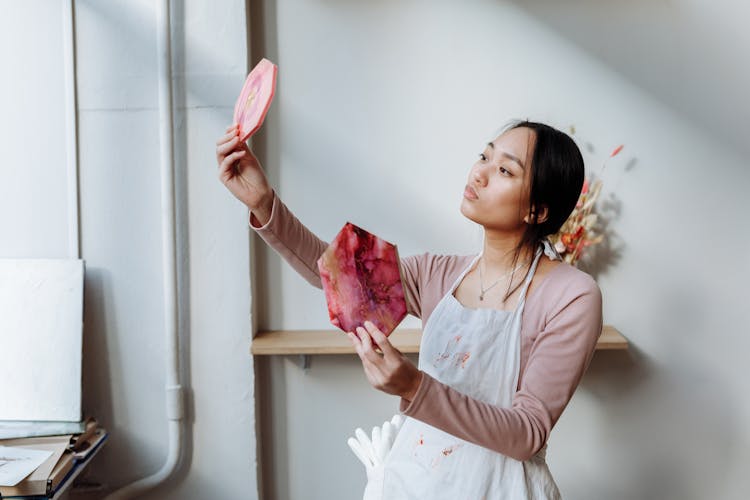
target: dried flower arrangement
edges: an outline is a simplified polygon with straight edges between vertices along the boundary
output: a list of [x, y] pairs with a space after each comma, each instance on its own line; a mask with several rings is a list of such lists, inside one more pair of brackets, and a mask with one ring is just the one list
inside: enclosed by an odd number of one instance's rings
[[[620, 145], [614, 149], [603, 163], [598, 176], [592, 182], [589, 177], [585, 178], [578, 202], [569, 217], [562, 226], [559, 232], [549, 238], [554, 247], [566, 262], [575, 266], [584, 253], [586, 248], [601, 242], [603, 238], [603, 234], [598, 234], [596, 228], [598, 217], [594, 209], [602, 187], [602, 176], [607, 161], [620, 153], [624, 146]], [[575, 129], [571, 128], [572, 133]]]

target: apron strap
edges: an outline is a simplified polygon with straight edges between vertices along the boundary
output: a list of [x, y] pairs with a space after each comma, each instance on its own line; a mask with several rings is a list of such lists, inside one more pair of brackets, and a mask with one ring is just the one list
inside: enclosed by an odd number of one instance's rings
[[480, 252], [472, 261], [463, 271], [454, 282], [450, 288], [448, 293], [452, 295], [455, 291], [457, 287], [465, 276], [473, 267], [482, 255]]
[[540, 245], [537, 249], [530, 269], [523, 286], [516, 309], [516, 311], [522, 309], [525, 303], [526, 295], [528, 288], [532, 280], [534, 275], [540, 258], [543, 252], [543, 246]]
[[[519, 300], [517, 308], [521, 306], [522, 303], [525, 303], [525, 296], [538, 264], [538, 262], [545, 247], [540, 245], [537, 249], [529, 272], [525, 280]], [[449, 294], [453, 294], [458, 286], [465, 276], [474, 266], [481, 257], [483, 253], [479, 253], [457, 278], [449, 289]]]

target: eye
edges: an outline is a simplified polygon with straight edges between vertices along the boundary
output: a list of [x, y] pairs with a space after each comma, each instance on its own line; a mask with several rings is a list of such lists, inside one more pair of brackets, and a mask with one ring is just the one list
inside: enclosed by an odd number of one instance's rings
[[500, 168], [499, 166], [499, 172], [502, 174], [507, 176], [511, 176], [512, 175], [510, 171], [501, 166]]

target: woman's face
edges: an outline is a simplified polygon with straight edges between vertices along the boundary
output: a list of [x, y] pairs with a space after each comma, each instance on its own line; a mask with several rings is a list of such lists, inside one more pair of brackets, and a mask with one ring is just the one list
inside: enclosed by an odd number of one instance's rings
[[524, 217], [529, 213], [529, 202], [528, 181], [535, 140], [535, 131], [525, 127], [519, 127], [507, 131], [486, 145], [478, 160], [471, 168], [461, 204], [461, 211], [464, 216], [488, 229], [510, 232], [516, 232], [524, 228]]

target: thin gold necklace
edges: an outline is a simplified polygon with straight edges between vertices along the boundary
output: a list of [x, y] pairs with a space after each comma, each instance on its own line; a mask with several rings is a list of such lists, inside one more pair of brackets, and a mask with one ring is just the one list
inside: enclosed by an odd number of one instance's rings
[[514, 269], [504, 274], [500, 278], [487, 288], [484, 288], [483, 284], [482, 269], [481, 261], [480, 260], [479, 267], [480, 289], [479, 300], [483, 301], [485, 293], [487, 292], [497, 285], [503, 280], [515, 272], [528, 263], [528, 261], [522, 263], [517, 265]]

